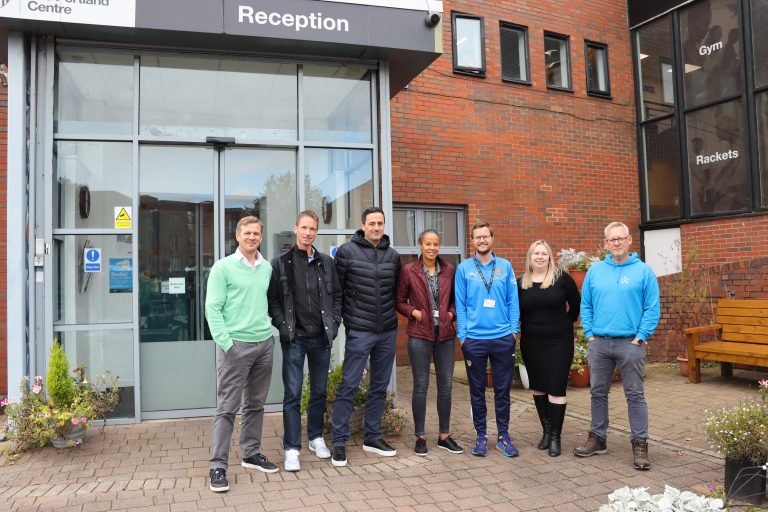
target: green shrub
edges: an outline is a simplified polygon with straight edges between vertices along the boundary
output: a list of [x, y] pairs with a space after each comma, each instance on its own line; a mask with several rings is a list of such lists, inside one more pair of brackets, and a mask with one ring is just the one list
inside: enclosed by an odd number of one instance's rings
[[48, 397], [51, 401], [53, 406], [59, 408], [67, 408], [72, 405], [74, 397], [74, 384], [73, 380], [69, 375], [69, 362], [63, 347], [58, 341], [54, 341], [50, 356], [47, 378]]

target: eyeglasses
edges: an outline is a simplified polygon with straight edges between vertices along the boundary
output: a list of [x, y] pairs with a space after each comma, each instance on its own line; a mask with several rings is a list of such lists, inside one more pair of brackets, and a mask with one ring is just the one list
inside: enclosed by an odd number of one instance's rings
[[608, 244], [617, 245], [623, 244], [629, 237], [618, 237], [620, 238], [607, 239], [604, 241]]
[[492, 235], [484, 235], [480, 236], [475, 236], [473, 239], [478, 242], [492, 239]]

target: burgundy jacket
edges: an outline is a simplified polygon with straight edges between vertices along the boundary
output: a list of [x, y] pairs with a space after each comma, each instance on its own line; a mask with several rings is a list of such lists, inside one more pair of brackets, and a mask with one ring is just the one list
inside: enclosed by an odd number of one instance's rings
[[[421, 255], [417, 260], [405, 265], [400, 274], [396, 290], [395, 302], [396, 310], [408, 319], [407, 334], [412, 337], [423, 339], [429, 341], [434, 341], [434, 325], [431, 313], [430, 290], [424, 270]], [[454, 303], [454, 278], [455, 268], [438, 256], [440, 271], [438, 275], [439, 297], [439, 338], [441, 342], [453, 339], [456, 333], [453, 323], [456, 315]], [[415, 308], [423, 312], [421, 321], [418, 321], [410, 315]]]

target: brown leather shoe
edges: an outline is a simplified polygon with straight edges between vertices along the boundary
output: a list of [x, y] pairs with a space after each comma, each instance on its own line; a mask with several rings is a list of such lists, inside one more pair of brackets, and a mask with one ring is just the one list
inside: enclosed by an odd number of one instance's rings
[[634, 467], [638, 470], [650, 470], [651, 466], [648, 456], [648, 444], [646, 440], [638, 439], [631, 440], [634, 459]]
[[574, 451], [574, 455], [581, 457], [588, 457], [594, 455], [603, 454], [607, 453], [607, 448], [606, 439], [598, 436], [590, 431], [587, 440], [584, 445], [577, 447]]

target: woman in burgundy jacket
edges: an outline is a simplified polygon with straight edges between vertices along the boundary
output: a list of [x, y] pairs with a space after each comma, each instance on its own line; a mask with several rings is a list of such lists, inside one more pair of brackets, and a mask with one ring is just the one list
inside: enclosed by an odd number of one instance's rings
[[426, 397], [429, 383], [430, 365], [434, 358], [438, 394], [437, 405], [440, 434], [436, 445], [452, 453], [462, 453], [463, 449], [450, 437], [451, 390], [454, 366], [455, 338], [454, 318], [455, 314], [453, 286], [455, 268], [438, 256], [440, 245], [440, 235], [434, 230], [428, 229], [420, 234], [418, 241], [421, 254], [417, 260], [404, 266], [400, 274], [395, 297], [397, 311], [408, 319], [408, 350], [413, 373], [412, 409], [416, 435], [415, 454], [422, 456], [427, 455], [428, 449], [424, 438], [425, 432]]

